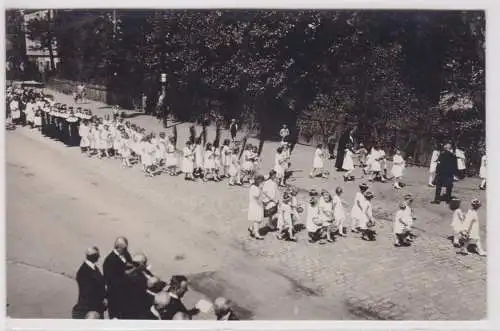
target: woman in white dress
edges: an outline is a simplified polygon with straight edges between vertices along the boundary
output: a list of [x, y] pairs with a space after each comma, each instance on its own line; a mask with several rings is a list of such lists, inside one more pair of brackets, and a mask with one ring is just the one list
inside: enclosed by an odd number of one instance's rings
[[262, 199], [262, 187], [264, 182], [264, 178], [261, 174], [255, 177], [255, 178], [253, 183], [250, 188], [249, 193], [248, 218], [250, 225], [248, 229], [250, 236], [256, 239], [261, 240], [263, 239], [259, 232], [264, 216], [264, 211]]
[[347, 143], [344, 155], [344, 161], [343, 159], [342, 169], [346, 171], [346, 172], [343, 177], [345, 182], [354, 180], [354, 176], [352, 176], [352, 172], [354, 169], [354, 164], [353, 157], [354, 153], [352, 149], [352, 145]]
[[89, 122], [86, 120], [84, 120], [80, 123], [79, 128], [80, 144], [81, 152], [83, 153], [87, 152], [87, 151], [90, 146], [90, 142], [89, 137], [90, 131]]
[[182, 171], [185, 175], [185, 180], [193, 180], [194, 163], [194, 159], [195, 157], [194, 152], [191, 141], [187, 141], [185, 146], [183, 150], [182, 169], [181, 168]]
[[466, 161], [465, 152], [460, 148], [456, 148], [455, 153], [455, 154], [457, 158], [457, 163], [458, 177], [459, 179], [463, 179], [465, 176], [466, 165]]
[[177, 173], [177, 158], [176, 151], [174, 143], [174, 139], [173, 137], [169, 137], [169, 138], [166, 145], [166, 166], [170, 175], [174, 177]]
[[432, 153], [429, 170], [429, 179], [428, 186], [431, 187], [435, 187], [434, 183], [433, 183], [435, 178], [439, 155], [440, 155], [440, 151], [438, 150], [438, 146], [436, 146]]
[[400, 182], [403, 175], [403, 173], [405, 165], [405, 161], [402, 156], [401, 150], [397, 150], [394, 156], [393, 157], [392, 167], [391, 172], [394, 179], [394, 183], [393, 185], [394, 189], [400, 189], [401, 187]]
[[360, 223], [364, 216], [363, 211], [366, 200], [364, 194], [368, 189], [368, 185], [364, 183], [359, 185], [359, 191], [355, 195], [354, 202], [351, 211], [351, 231], [357, 233], [360, 229]]
[[322, 144], [318, 144], [314, 154], [312, 170], [310, 174], [310, 178], [313, 178], [319, 175], [324, 178], [328, 178], [324, 172], [324, 157], [323, 146]]
[[467, 254], [467, 248], [469, 244], [475, 244], [477, 248], [477, 253], [481, 256], [486, 256], [486, 253], [482, 247], [480, 239], [480, 235], [479, 218], [477, 211], [481, 206], [479, 199], [474, 199], [471, 203], [471, 207], [466, 214], [464, 223], [465, 233], [467, 239], [464, 245], [459, 253], [463, 254]]
[[487, 159], [486, 155], [483, 155], [481, 159], [480, 173], [481, 183], [479, 187], [481, 190], [485, 190], [486, 189], [487, 173]]

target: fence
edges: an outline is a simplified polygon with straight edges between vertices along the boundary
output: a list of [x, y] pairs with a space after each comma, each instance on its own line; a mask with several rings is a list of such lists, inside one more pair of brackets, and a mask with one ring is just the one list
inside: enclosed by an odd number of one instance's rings
[[[91, 100], [113, 105], [114, 104], [119, 105], [126, 109], [141, 109], [141, 96], [132, 94], [127, 91], [119, 91], [113, 90], [104, 85], [86, 84], [85, 87], [85, 98]], [[46, 85], [50, 88], [62, 93], [70, 95], [74, 92], [80, 83], [75, 81], [57, 78], [50, 78]]]

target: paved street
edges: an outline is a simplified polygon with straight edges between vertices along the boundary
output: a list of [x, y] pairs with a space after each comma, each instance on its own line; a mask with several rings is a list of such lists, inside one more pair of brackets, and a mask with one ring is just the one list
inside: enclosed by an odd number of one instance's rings
[[[444, 204], [439, 206], [429, 205], [433, 191], [426, 187], [427, 169], [408, 168], [405, 180], [408, 186], [401, 192], [395, 192], [389, 184], [373, 183], [375, 216], [380, 220], [377, 225], [378, 237], [377, 242], [365, 242], [354, 236], [339, 240], [332, 245], [312, 246], [306, 243], [306, 233], [300, 232], [298, 243], [279, 242], [269, 234], [264, 241], [254, 241], [246, 235], [247, 188], [230, 187], [225, 183], [194, 183], [166, 175], [146, 179], [139, 168], [123, 169], [116, 160], [100, 160], [83, 157], [78, 148], [69, 148], [32, 130], [20, 128], [6, 134], [7, 190], [7, 314], [12, 317], [69, 318], [77, 295], [76, 283], [73, 279], [86, 247], [96, 243], [106, 255], [117, 235], [129, 237], [132, 252], [143, 251], [148, 256], [154, 272], [166, 278], [173, 274], [187, 274], [191, 282], [191, 290], [185, 300], [191, 305], [204, 295], [210, 299], [223, 295], [237, 302], [239, 316], [248, 319], [391, 319], [472, 320], [484, 318], [486, 313], [486, 259], [474, 255], [458, 256], [447, 238], [450, 234], [451, 213]], [[301, 188], [300, 199], [305, 200], [305, 190], [315, 187], [332, 189], [339, 185], [344, 185], [344, 199], [351, 204], [359, 182], [344, 184], [339, 175], [333, 172], [328, 180], [307, 178], [315, 151], [309, 146], [297, 146], [293, 156], [294, 180], [290, 183]], [[409, 191], [415, 196], [416, 232], [419, 236], [411, 248], [394, 249], [392, 245], [392, 217], [401, 196]], [[477, 189], [478, 179], [470, 178], [456, 184], [456, 195], [462, 198], [466, 209], [472, 198], [479, 197], [485, 206], [480, 212], [482, 223], [481, 233], [485, 242], [486, 194]], [[161, 125], [153, 118], [142, 115], [130, 119], [150, 131], [162, 131]], [[264, 145], [264, 171], [273, 165], [276, 142]], [[180, 147], [187, 138], [189, 123], [178, 125]], [[100, 115], [111, 110], [104, 105], [93, 102], [86, 105]], [[69, 103], [70, 97], [54, 93], [57, 99]], [[214, 133], [211, 128], [208, 139], [213, 139]]]

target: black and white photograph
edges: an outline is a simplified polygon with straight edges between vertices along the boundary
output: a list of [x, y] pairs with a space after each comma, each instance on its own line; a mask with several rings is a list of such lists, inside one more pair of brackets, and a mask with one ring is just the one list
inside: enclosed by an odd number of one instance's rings
[[487, 221], [488, 160], [486, 141], [486, 10], [360, 9], [203, 9], [141, 8], [139, 2], [136, 9], [5, 8], [5, 170], [6, 316], [13, 319], [169, 320], [234, 322], [291, 320], [382, 321], [477, 321], [487, 319], [488, 238]]

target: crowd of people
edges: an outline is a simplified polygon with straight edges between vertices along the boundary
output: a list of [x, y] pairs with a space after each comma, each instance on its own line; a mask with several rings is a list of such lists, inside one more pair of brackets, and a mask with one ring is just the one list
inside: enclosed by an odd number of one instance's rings
[[78, 300], [72, 310], [72, 318], [77, 319], [104, 319], [106, 311], [109, 319], [140, 320], [190, 320], [199, 313], [212, 313], [217, 320], [237, 320], [230, 301], [223, 297], [216, 298], [213, 303], [208, 300], [202, 299], [198, 301], [195, 307], [188, 309], [182, 301], [189, 288], [188, 279], [183, 275], [174, 275], [166, 282], [152, 273], [147, 257], [141, 253], [130, 255], [128, 248], [128, 240], [124, 237], [118, 237], [115, 242], [113, 250], [107, 255], [102, 265], [102, 273], [97, 264], [100, 258], [100, 251], [98, 247], [90, 247], [86, 250], [85, 259], [76, 273], [76, 279], [78, 286]]
[[[292, 163], [291, 148], [287, 138], [291, 133], [285, 124], [280, 130], [281, 142], [276, 151], [274, 166], [265, 178], [261, 173], [262, 162], [258, 147], [247, 143], [239, 144], [236, 139], [238, 127], [234, 118], [230, 125], [231, 139], [224, 139], [221, 145], [219, 133], [213, 142], [207, 142], [191, 128], [190, 139], [186, 141], [181, 152], [177, 151], [177, 135], [167, 137], [163, 131], [157, 135], [127, 121], [116, 108], [111, 116], [98, 117], [89, 110], [57, 103], [40, 93], [24, 89], [9, 89], [7, 93], [8, 123], [27, 125], [38, 129], [45, 135], [62, 141], [71, 146], [80, 146], [82, 154], [89, 157], [120, 159], [123, 168], [140, 164], [145, 175], [150, 177], [165, 173], [174, 176], [182, 174], [187, 181], [210, 181], [219, 182], [226, 178], [229, 185], [249, 184], [248, 219], [250, 237], [263, 240], [262, 231], [264, 227], [274, 230], [277, 239], [297, 241], [297, 229], [304, 213], [309, 244], [333, 243], [338, 237], [348, 236], [350, 232], [359, 235], [362, 240], [375, 241], [377, 236], [377, 222], [372, 211], [372, 200], [376, 197], [367, 183], [360, 183], [351, 206], [344, 200], [343, 187], [337, 186], [332, 193], [328, 190], [309, 190], [308, 201], [300, 202], [298, 198], [299, 189], [287, 185]], [[99, 250], [94, 247], [87, 250], [87, 259], [78, 272], [77, 279], [80, 291], [79, 301], [73, 312], [75, 318], [101, 318], [106, 307], [111, 318], [128, 319], [189, 319], [197, 309], [187, 311], [180, 301], [187, 288], [187, 278], [174, 275], [167, 284], [156, 277], [147, 269], [147, 258], [141, 254], [131, 257], [126, 250], [128, 244], [125, 238], [119, 238], [112, 253], [105, 259], [103, 277], [95, 264], [99, 258]], [[466, 165], [464, 151], [459, 148], [453, 148], [450, 142], [433, 150], [429, 171], [429, 186], [435, 188], [433, 203], [447, 202], [451, 210], [453, 245], [459, 249], [458, 253], [466, 254], [468, 245], [474, 244], [479, 255], [486, 256], [480, 241], [478, 209], [482, 206], [478, 198], [471, 201], [470, 209], [464, 214], [460, 207], [460, 200], [452, 195], [453, 182], [463, 178]], [[348, 131], [337, 143], [335, 167], [343, 173], [344, 182], [356, 181], [354, 172], [357, 166], [368, 182], [391, 182], [395, 191], [405, 187], [403, 180], [406, 164], [402, 151], [398, 150], [389, 158], [380, 143], [375, 143], [369, 151], [363, 143], [354, 144], [354, 129]], [[393, 226], [394, 247], [410, 246], [416, 236], [412, 231], [415, 220], [412, 194], [402, 194], [398, 210], [394, 211]], [[329, 142], [327, 151], [320, 143], [314, 152], [310, 177], [328, 177], [329, 172], [325, 165], [333, 149]], [[225, 299], [219, 298], [215, 310], [231, 319], [235, 319]], [[479, 189], [486, 190], [486, 155], [482, 156]], [[442, 188], [446, 189], [445, 196], [440, 195]]]

